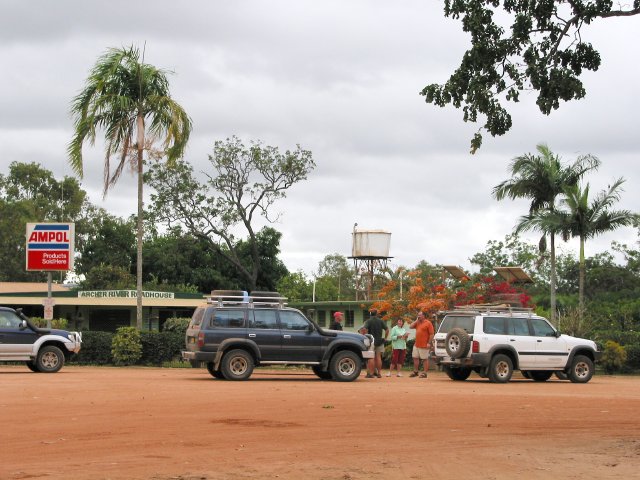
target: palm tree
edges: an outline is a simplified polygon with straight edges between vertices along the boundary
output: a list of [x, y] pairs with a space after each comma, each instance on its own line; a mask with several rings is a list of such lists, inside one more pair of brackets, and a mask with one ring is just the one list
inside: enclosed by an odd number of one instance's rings
[[[142, 248], [143, 226], [143, 153], [145, 146], [161, 138], [168, 163], [172, 163], [183, 155], [191, 130], [191, 120], [181, 106], [170, 97], [167, 73], [141, 61], [139, 50], [132, 46], [127, 48], [110, 49], [100, 57], [91, 71], [84, 88], [72, 101], [71, 112], [74, 119], [74, 135], [68, 147], [69, 162], [74, 171], [81, 177], [83, 176], [82, 145], [87, 140], [94, 145], [97, 129], [104, 130], [106, 142], [103, 197], [117, 181], [128, 159], [136, 169], [138, 186], [137, 209], [137, 328], [142, 329]], [[112, 155], [117, 155], [118, 162], [112, 170], [111, 159]], [[137, 154], [129, 155], [133, 150]]]
[[578, 237], [580, 242], [579, 253], [579, 316], [581, 322], [584, 314], [585, 260], [584, 247], [585, 241], [607, 232], [612, 231], [620, 227], [633, 225], [638, 220], [638, 216], [627, 210], [610, 211], [611, 206], [620, 199], [621, 185], [626, 181], [622, 177], [613, 183], [608, 189], [601, 192], [595, 197], [593, 201], [589, 202], [589, 184], [583, 189], [578, 185], [570, 186], [565, 189], [565, 197], [561, 202], [561, 206], [566, 206], [568, 210], [542, 211], [521, 219], [521, 225], [524, 230], [533, 229], [551, 232], [560, 233], [565, 241], [573, 237]]
[[[589, 155], [580, 156], [574, 163], [568, 166], [563, 165], [559, 156], [553, 154], [547, 145], [541, 143], [536, 147], [539, 155], [526, 154], [513, 159], [510, 165], [511, 178], [502, 182], [494, 188], [492, 194], [499, 201], [507, 197], [512, 199], [525, 198], [532, 200], [528, 211], [530, 216], [542, 211], [554, 212], [556, 199], [564, 190], [568, 186], [576, 185], [580, 179], [587, 171], [598, 168], [600, 162], [596, 157]], [[546, 235], [550, 236], [550, 299], [551, 321], [555, 322], [556, 310], [556, 273], [555, 232], [542, 230], [543, 235], [540, 240], [539, 247], [541, 253], [546, 252]], [[516, 228], [516, 233], [522, 231], [522, 225], [518, 224]]]

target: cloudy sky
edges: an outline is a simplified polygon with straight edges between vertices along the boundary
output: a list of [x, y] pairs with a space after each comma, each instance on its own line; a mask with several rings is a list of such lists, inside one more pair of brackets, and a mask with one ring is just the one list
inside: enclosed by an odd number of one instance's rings
[[[485, 137], [480, 153], [469, 155], [469, 141], [479, 125], [463, 123], [461, 111], [451, 107], [443, 109], [426, 104], [418, 93], [427, 83], [443, 83], [459, 62], [469, 42], [458, 21], [443, 17], [441, 2], [424, 0], [354, 0], [188, 1], [119, 1], [101, 2], [1, 0], [0, 5], [0, 167], [5, 174], [11, 161], [40, 163], [59, 177], [72, 174], [65, 153], [73, 131], [68, 107], [98, 57], [109, 47], [146, 46], [145, 61], [176, 73], [170, 77], [172, 95], [193, 119], [193, 131], [186, 157], [199, 170], [206, 170], [214, 142], [235, 135], [248, 142], [257, 139], [286, 151], [298, 144], [311, 151], [318, 166], [306, 182], [296, 185], [276, 207], [283, 215], [275, 228], [282, 232], [282, 257], [290, 270], [312, 272], [327, 253], [350, 255], [352, 227], [391, 231], [392, 265], [413, 266], [421, 260], [470, 268], [469, 257], [484, 249], [489, 240], [502, 240], [527, 209], [527, 202], [497, 202], [490, 197], [491, 188], [506, 178], [511, 158], [534, 150], [537, 143], [546, 143], [567, 162], [587, 152], [601, 158], [602, 168], [588, 179], [595, 193], [621, 175], [627, 179], [622, 200], [616, 207], [640, 212], [640, 139], [636, 114], [640, 109], [640, 65], [640, 17], [605, 20], [584, 29], [583, 38], [595, 44], [603, 59], [599, 72], [584, 74], [587, 98], [566, 104], [548, 118], [538, 112], [533, 95], [523, 95], [521, 103], [512, 107], [514, 127], [505, 137]], [[103, 149], [100, 145], [84, 148], [85, 176], [81, 183], [94, 203], [124, 217], [135, 211], [135, 177], [125, 174], [103, 202], [101, 194]], [[587, 256], [606, 250], [613, 239], [631, 244], [637, 240], [637, 231], [629, 227], [587, 243]], [[563, 247], [572, 252], [574, 243]]]

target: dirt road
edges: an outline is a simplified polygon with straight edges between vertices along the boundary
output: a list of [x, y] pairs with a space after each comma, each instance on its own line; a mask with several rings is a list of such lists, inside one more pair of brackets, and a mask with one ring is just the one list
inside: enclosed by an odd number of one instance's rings
[[247, 383], [215, 380], [204, 370], [183, 369], [66, 367], [58, 374], [35, 374], [19, 366], [0, 366], [0, 479], [247, 479], [268, 478], [291, 479], [533, 479], [636, 478], [640, 471], [640, 378], [597, 376], [586, 386], [558, 380], [541, 383], [517, 379], [506, 385], [496, 385], [473, 377], [465, 382], [453, 382], [441, 373], [432, 372], [428, 379], [408, 378], [361, 379], [347, 384], [319, 380], [309, 371], [257, 371]]

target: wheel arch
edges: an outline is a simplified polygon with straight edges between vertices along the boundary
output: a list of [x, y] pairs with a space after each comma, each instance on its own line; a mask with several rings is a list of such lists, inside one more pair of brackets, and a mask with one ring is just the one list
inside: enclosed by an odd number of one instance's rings
[[342, 351], [347, 350], [351, 351], [357, 355], [362, 359], [362, 347], [358, 343], [351, 341], [342, 341], [338, 342], [334, 342], [327, 350], [324, 354], [321, 362], [323, 369], [327, 369], [329, 365], [331, 359], [335, 353]]
[[489, 353], [491, 358], [498, 354], [502, 354], [507, 355], [511, 359], [513, 366], [513, 370], [519, 370], [519, 357], [517, 352], [515, 348], [509, 345], [496, 345], [490, 349]]
[[230, 350], [237, 349], [241, 349], [247, 351], [252, 357], [256, 366], [260, 364], [261, 357], [259, 348], [255, 342], [246, 339], [233, 338], [225, 340], [220, 344], [213, 362], [216, 370], [220, 369], [220, 364], [225, 353]]

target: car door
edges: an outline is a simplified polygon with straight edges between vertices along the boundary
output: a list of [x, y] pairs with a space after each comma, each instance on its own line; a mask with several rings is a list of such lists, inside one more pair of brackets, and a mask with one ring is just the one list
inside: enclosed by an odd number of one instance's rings
[[262, 361], [280, 361], [282, 356], [282, 337], [278, 321], [276, 310], [270, 309], [255, 308], [248, 311], [250, 322], [247, 337], [258, 345]]
[[528, 318], [508, 317], [507, 320], [508, 338], [509, 342], [517, 351], [519, 359], [519, 368], [522, 370], [535, 367], [536, 361], [536, 344], [537, 346], [536, 338], [532, 336], [529, 327]]
[[38, 337], [37, 333], [27, 327], [25, 328], [21, 327], [22, 321], [20, 317], [11, 311], [0, 311], [0, 354], [4, 359], [19, 358], [23, 358], [32, 352], [33, 346]]
[[543, 318], [532, 318], [530, 321], [531, 329], [536, 342], [536, 358], [535, 365], [537, 368], [560, 369], [566, 365], [568, 354], [566, 342], [557, 336], [554, 328]]
[[292, 310], [279, 310], [280, 325], [282, 336], [282, 347], [283, 359], [293, 362], [317, 362], [321, 361], [322, 357], [321, 336], [307, 319], [299, 312]]

